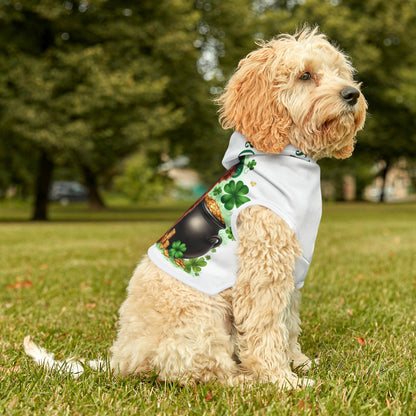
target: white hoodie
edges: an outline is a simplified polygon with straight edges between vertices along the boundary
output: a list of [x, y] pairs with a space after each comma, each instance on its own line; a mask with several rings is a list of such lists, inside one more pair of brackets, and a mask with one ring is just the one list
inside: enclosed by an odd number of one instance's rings
[[[242, 209], [255, 205], [261, 205], [270, 209], [282, 218], [296, 234], [302, 249], [302, 257], [297, 260], [293, 274], [296, 288], [302, 288], [312, 257], [322, 211], [320, 180], [320, 169], [316, 162], [291, 145], [287, 146], [281, 154], [270, 154], [259, 152], [240, 133], [236, 132], [231, 137], [229, 145], [222, 162], [229, 171], [164, 235], [158, 242], [149, 248], [148, 255], [155, 264], [170, 275], [188, 285], [209, 295], [214, 295], [234, 285], [236, 281], [239, 267], [236, 251], [238, 242], [237, 227], [237, 218]], [[181, 220], [199, 203], [203, 203], [206, 196], [214, 199], [221, 211], [223, 224], [216, 237], [208, 236], [219, 245], [212, 248], [208, 247], [208, 251], [195, 257], [189, 257], [186, 253], [192, 251], [187, 245], [187, 241], [175, 241], [175, 232], [181, 228]]]

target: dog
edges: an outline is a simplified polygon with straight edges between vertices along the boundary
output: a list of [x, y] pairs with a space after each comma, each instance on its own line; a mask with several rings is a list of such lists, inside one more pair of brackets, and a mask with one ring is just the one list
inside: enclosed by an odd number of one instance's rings
[[[281, 35], [259, 47], [242, 59], [218, 100], [222, 127], [234, 130], [222, 164], [228, 169], [222, 178], [181, 217], [152, 247], [136, 268], [127, 290], [127, 297], [120, 309], [118, 335], [111, 349], [110, 365], [115, 374], [122, 376], [146, 374], [156, 369], [160, 380], [176, 380], [181, 383], [216, 381], [230, 385], [259, 382], [273, 383], [282, 388], [310, 386], [313, 380], [299, 376], [292, 369], [300, 367], [307, 372], [313, 363], [301, 350], [298, 340], [301, 330], [299, 317], [300, 291], [311, 261], [321, 214], [320, 174], [318, 160], [325, 157], [346, 158], [353, 153], [356, 134], [364, 126], [367, 104], [354, 77], [355, 71], [346, 55], [330, 43], [317, 29], [304, 28], [294, 35]], [[27, 337], [25, 344], [26, 351], [34, 357], [39, 351]]]

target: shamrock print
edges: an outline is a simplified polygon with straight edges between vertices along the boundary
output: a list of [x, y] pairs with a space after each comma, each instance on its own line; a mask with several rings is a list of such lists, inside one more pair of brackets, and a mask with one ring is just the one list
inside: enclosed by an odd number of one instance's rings
[[222, 192], [222, 190], [220, 186], [216, 186], [213, 191], [213, 195], [216, 196], [220, 195]]
[[198, 276], [200, 271], [201, 271], [201, 268], [207, 265], [207, 263], [204, 258], [193, 258], [185, 262], [185, 271], [189, 273], [192, 271], [194, 272], [196, 276]]
[[310, 163], [311, 161], [311, 159], [305, 154], [299, 150], [296, 150], [295, 155], [290, 155], [293, 157], [306, 159], [305, 160]]
[[257, 164], [255, 160], [251, 160], [251, 161], [247, 163], [247, 167], [251, 170], [253, 170], [256, 165]]
[[176, 259], [182, 258], [187, 247], [186, 248], [186, 244], [178, 240], [172, 243], [172, 247], [168, 250], [169, 256]]
[[235, 241], [234, 235], [233, 234], [231, 228], [227, 228], [225, 231], [227, 235], [227, 236], [230, 240]]
[[224, 205], [227, 210], [232, 210], [235, 205], [238, 209], [242, 205], [250, 200], [247, 196], [243, 196], [249, 192], [249, 188], [241, 181], [236, 182], [232, 180], [223, 187], [225, 194], [221, 197], [221, 201]]

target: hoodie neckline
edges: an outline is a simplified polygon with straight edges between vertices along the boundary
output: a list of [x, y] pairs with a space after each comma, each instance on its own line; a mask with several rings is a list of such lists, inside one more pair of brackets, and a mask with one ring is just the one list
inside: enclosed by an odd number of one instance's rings
[[295, 146], [291, 145], [286, 146], [283, 151], [279, 154], [265, 153], [258, 150], [247, 140], [245, 136], [235, 130], [230, 139], [229, 145], [224, 155], [222, 162], [223, 166], [228, 169], [238, 163], [242, 157], [247, 156], [251, 157], [256, 156], [263, 156], [274, 157], [289, 156], [314, 165], [318, 163], [314, 159], [303, 153], [297, 148]]

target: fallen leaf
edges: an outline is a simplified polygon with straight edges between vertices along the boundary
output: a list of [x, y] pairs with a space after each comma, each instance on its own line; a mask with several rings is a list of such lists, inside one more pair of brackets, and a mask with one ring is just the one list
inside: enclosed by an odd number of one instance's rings
[[306, 407], [309, 410], [313, 409], [312, 408], [311, 404], [303, 402], [305, 401], [301, 399], [299, 399], [298, 402], [298, 410], [302, 410]]
[[6, 290], [24, 289], [33, 286], [33, 285], [32, 281], [28, 280], [24, 280], [26, 281], [19, 281], [14, 284], [6, 286]]
[[364, 278], [364, 274], [358, 274], [355, 278], [354, 280], [357, 281], [359, 281], [363, 279]]
[[91, 302], [93, 303], [88, 303], [84, 306], [89, 309], [93, 309], [97, 306], [96, 303], [95, 303]]
[[366, 342], [365, 341], [362, 337], [358, 337], [356, 338], [355, 338], [361, 346], [365, 346]]
[[350, 309], [348, 309], [346, 310], [349, 315], [352, 316], [353, 316], [353, 311]]
[[211, 390], [210, 390], [208, 395], [205, 397], [205, 401], [208, 402], [212, 400], [213, 399], [213, 395]]

